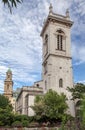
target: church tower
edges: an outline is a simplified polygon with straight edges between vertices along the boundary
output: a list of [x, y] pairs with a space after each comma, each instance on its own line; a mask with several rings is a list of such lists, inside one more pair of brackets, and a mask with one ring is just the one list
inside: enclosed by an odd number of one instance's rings
[[44, 84], [44, 92], [46, 92], [50, 89], [57, 91], [60, 95], [60, 93], [64, 93], [67, 97], [68, 101], [67, 100], [69, 108], [68, 112], [72, 115], [74, 115], [74, 106], [73, 101], [69, 100], [71, 99], [71, 94], [72, 93], [68, 92], [67, 87], [73, 87], [73, 82], [72, 67], [71, 46], [71, 40], [70, 35], [71, 27], [73, 24], [73, 23], [70, 19], [69, 12], [67, 9], [66, 14], [65, 16], [57, 14], [56, 15], [53, 11], [53, 8], [51, 4], [50, 5], [49, 10], [49, 14], [47, 18], [44, 22], [43, 29], [42, 27], [41, 35], [43, 42], [43, 55], [42, 72], [42, 76]]
[[4, 96], [8, 97], [10, 99], [12, 96], [13, 98], [13, 85], [12, 76], [12, 72], [9, 68], [8, 71], [6, 73], [6, 78], [4, 82]]

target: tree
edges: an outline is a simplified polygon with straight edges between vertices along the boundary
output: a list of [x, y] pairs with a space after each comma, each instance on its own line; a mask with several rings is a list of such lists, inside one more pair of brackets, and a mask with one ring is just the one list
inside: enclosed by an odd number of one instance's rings
[[81, 103], [81, 108], [80, 106], [81, 110], [80, 108], [81, 112], [82, 120], [82, 124], [85, 130], [85, 96], [84, 94], [83, 99]]
[[35, 112], [35, 116], [36, 116], [38, 120], [42, 120], [42, 122], [44, 117], [44, 122], [47, 121], [49, 121], [51, 123], [55, 122], [59, 120], [60, 121], [64, 120], [63, 119], [66, 115], [66, 111], [68, 107], [66, 103], [66, 96], [64, 94], [58, 95], [60, 94], [56, 94], [58, 93], [52, 90], [50, 90], [42, 97], [36, 97], [35, 102], [33, 107], [32, 105], [32, 108]]
[[[79, 129], [77, 128], [81, 127], [81, 122], [82, 124], [81, 119], [85, 120], [84, 119], [84, 115], [85, 103], [85, 98], [84, 100], [85, 92], [85, 85], [81, 83], [77, 83], [76, 86], [75, 84], [73, 88], [69, 88], [68, 86], [68, 92], [69, 90], [72, 94], [72, 100], [74, 100], [75, 104], [75, 120], [76, 128]], [[84, 114], [81, 114], [81, 110], [82, 112]], [[82, 106], [82, 107], [81, 108], [81, 106]]]
[[11, 13], [12, 11], [12, 9], [13, 7], [17, 7], [17, 3], [21, 3], [23, 0], [3, 0], [1, 1], [5, 4], [3, 5], [8, 5], [8, 7], [10, 10]]
[[15, 114], [14, 119], [14, 123], [13, 121], [12, 126], [19, 126], [28, 127], [30, 120], [29, 122], [29, 117], [26, 115], [19, 115]]
[[3, 95], [0, 94], [0, 108], [2, 109], [6, 109], [6, 108], [10, 110], [11, 112], [13, 108], [11, 104], [10, 103], [9, 99]]
[[12, 112], [11, 110], [10, 112], [8, 108], [4, 109], [0, 108], [0, 126], [11, 126], [11, 125], [14, 120], [14, 114]]
[[[70, 91], [72, 94], [72, 100], [76, 101], [75, 102], [76, 114], [76, 117], [79, 112], [80, 114], [80, 108], [83, 97], [83, 96], [85, 93], [85, 85], [81, 83], [77, 83], [76, 86], [75, 84], [73, 88], [68, 88], [70, 87], [67, 88], [69, 92]], [[79, 115], [78, 114], [78, 116], [79, 116]]]
[[70, 91], [72, 94], [72, 100], [80, 99], [81, 100], [83, 96], [84, 93], [85, 95], [85, 85], [81, 83], [77, 83], [76, 86], [75, 84], [73, 88], [68, 88], [70, 87], [67, 88], [69, 92]]
[[9, 99], [3, 95], [0, 94], [0, 126], [4, 126], [9, 125], [10, 126], [13, 121], [14, 117], [12, 111], [13, 109], [11, 104], [10, 103]]

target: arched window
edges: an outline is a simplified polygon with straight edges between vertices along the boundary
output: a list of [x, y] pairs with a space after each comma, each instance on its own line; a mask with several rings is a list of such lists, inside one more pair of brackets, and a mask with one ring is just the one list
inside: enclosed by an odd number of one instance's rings
[[7, 91], [9, 91], [9, 83], [7, 86]]
[[44, 74], [46, 74], [48, 70], [47, 63], [46, 61], [44, 64]]
[[47, 90], [47, 81], [45, 81], [45, 90]]
[[45, 55], [48, 51], [48, 34], [46, 34], [45, 37], [45, 45], [44, 43], [45, 47]]
[[10, 78], [10, 75], [8, 73], [7, 77]]
[[59, 87], [63, 87], [63, 79], [59, 79]]
[[63, 51], [61, 50], [65, 50], [65, 46], [64, 43], [65, 39], [65, 35], [63, 31], [60, 29], [56, 31], [57, 35], [57, 49]]

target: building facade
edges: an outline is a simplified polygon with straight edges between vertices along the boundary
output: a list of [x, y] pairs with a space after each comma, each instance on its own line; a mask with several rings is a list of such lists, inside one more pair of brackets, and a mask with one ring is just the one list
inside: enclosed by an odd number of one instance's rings
[[36, 86], [30, 86], [32, 87], [28, 86], [23, 86], [25, 87], [22, 87], [20, 92], [16, 100], [16, 112], [19, 114], [23, 114], [31, 116], [35, 115], [34, 114], [34, 112], [31, 107], [32, 106], [34, 105], [34, 100], [36, 95], [43, 95], [43, 89], [38, 86], [34, 87]]

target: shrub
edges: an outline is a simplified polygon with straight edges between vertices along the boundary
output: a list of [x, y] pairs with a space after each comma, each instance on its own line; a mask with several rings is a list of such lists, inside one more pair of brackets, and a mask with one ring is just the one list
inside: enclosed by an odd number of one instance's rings
[[22, 127], [22, 122], [18, 121], [16, 121], [12, 123], [12, 126], [15, 127]]

